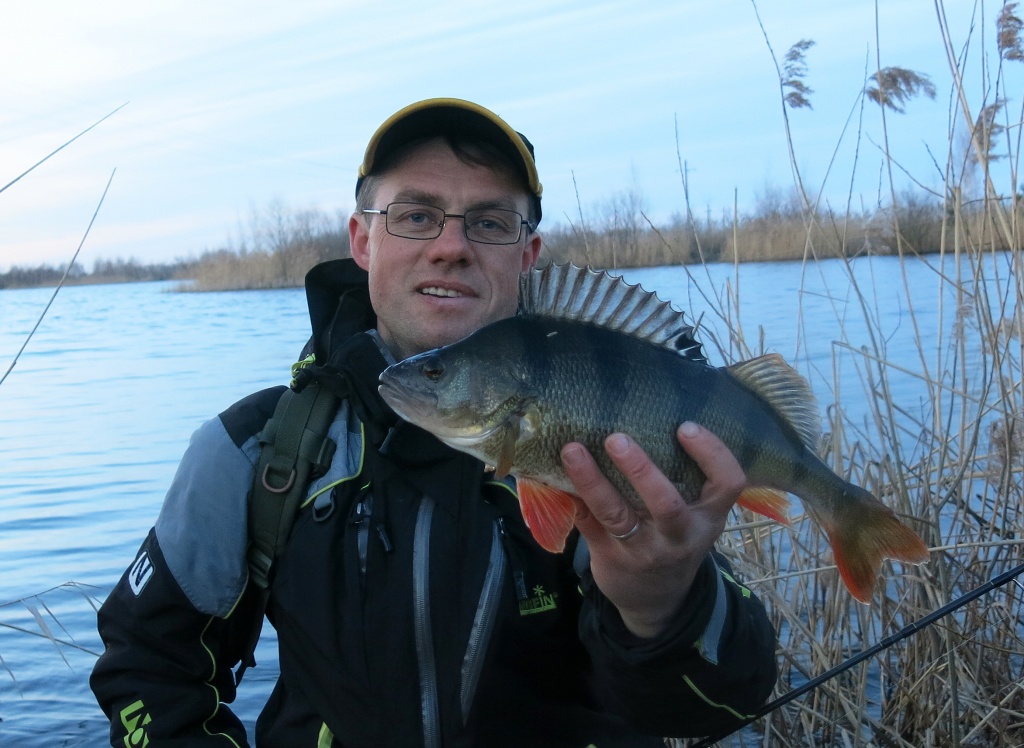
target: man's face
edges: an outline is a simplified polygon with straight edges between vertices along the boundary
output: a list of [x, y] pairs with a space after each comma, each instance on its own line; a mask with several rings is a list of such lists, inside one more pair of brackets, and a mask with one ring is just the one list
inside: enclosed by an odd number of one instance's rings
[[[457, 341], [484, 325], [515, 314], [517, 308], [519, 275], [535, 264], [542, 240], [536, 233], [528, 234], [525, 227], [516, 245], [492, 245], [473, 243], [466, 238], [462, 218], [448, 218], [439, 237], [429, 240], [408, 239], [387, 234], [384, 216], [355, 214], [350, 218], [349, 227], [352, 255], [358, 265], [368, 271], [370, 298], [378, 319], [378, 332], [397, 359]], [[437, 138], [414, 149], [400, 164], [379, 178], [373, 208], [384, 209], [390, 202], [405, 201], [429, 204], [456, 215], [477, 207], [503, 207], [527, 215], [528, 198], [525, 190], [510, 174], [461, 161], [443, 141]]]

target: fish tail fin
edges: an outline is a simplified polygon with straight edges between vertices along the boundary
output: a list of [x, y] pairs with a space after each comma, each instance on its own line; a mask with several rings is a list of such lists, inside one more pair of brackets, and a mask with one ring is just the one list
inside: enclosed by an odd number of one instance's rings
[[534, 480], [517, 478], [517, 488], [522, 514], [533, 536], [540, 546], [553, 553], [559, 553], [564, 550], [566, 539], [573, 526], [576, 510], [575, 497], [571, 494]]
[[910, 564], [921, 564], [929, 559], [929, 550], [920, 537], [897, 518], [892, 510], [862, 488], [849, 484], [845, 487], [848, 495], [846, 502], [842, 502], [840, 512], [834, 515], [826, 515], [805, 505], [828, 535], [837, 567], [846, 586], [857, 600], [869, 605], [883, 559], [891, 559]]
[[789, 525], [788, 513], [790, 502], [786, 493], [776, 489], [755, 486], [744, 489], [737, 500], [737, 504], [756, 513], [766, 516], [782, 524]]

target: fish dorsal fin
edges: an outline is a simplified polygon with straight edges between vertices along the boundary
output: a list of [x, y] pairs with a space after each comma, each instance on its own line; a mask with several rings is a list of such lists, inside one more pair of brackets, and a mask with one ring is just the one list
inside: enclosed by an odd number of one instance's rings
[[760, 396], [797, 431], [802, 441], [812, 452], [817, 453], [821, 435], [820, 416], [815, 398], [806, 379], [794, 369], [776, 352], [725, 367], [729, 373]]
[[694, 327], [686, 322], [683, 314], [655, 294], [606, 271], [577, 266], [571, 263], [561, 264], [551, 263], [542, 268], [535, 268], [522, 275], [520, 281], [520, 314], [585, 322], [628, 334], [671, 349], [696, 362], [706, 363], [700, 344], [696, 339]]

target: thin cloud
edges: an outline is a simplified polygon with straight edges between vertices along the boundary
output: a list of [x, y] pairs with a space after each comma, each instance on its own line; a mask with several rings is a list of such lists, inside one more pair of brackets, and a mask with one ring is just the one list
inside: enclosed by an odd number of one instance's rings
[[[595, 202], [637, 184], [657, 221], [682, 207], [677, 145], [692, 172], [692, 198], [698, 206], [731, 207], [734, 188], [748, 201], [771, 174], [786, 189], [789, 170], [774, 68], [749, 1], [652, 0], [646, 3], [527, 0], [516, 7], [470, 0], [433, 4], [300, 0], [286, 5], [268, 0], [176, 0], [154, 4], [107, 1], [38, 0], [8, 11], [0, 28], [0, 64], [9, 73], [0, 80], [0, 175], [14, 175], [107, 111], [129, 99], [131, 105], [49, 163], [13, 194], [0, 196], [0, 270], [11, 263], [60, 262], [64, 251], [30, 240], [34, 233], [77, 234], [79, 206], [95, 204], [95, 189], [116, 165], [119, 171], [84, 254], [169, 259], [222, 243], [239, 215], [277, 198], [293, 205], [351, 206], [353, 177], [367, 139], [379, 123], [399, 107], [428, 96], [462, 96], [492, 107], [534, 141], [545, 187], [546, 216], [575, 215], [577, 190]], [[823, 4], [808, 1], [761, 7], [777, 55], [801, 37], [817, 40], [809, 61], [815, 109], [791, 118], [799, 158], [812, 179], [821, 179], [851, 105], [862, 86], [866, 55], [874, 55], [874, 1], [852, 0]], [[946, 63], [937, 32], [903, 33], [931, 22], [917, 0], [894, 0], [879, 6], [883, 58], [940, 76]], [[946, 143], [947, 116], [935, 107], [916, 109], [890, 125], [892, 141], [907, 149], [907, 167], [921, 171], [932, 169], [922, 142]], [[954, 29], [965, 13], [951, 5], [947, 10]]]

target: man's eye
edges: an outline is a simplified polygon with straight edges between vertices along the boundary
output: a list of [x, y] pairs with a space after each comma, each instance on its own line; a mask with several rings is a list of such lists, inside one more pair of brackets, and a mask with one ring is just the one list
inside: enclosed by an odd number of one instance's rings
[[437, 222], [437, 220], [430, 211], [415, 208], [411, 208], [399, 212], [395, 212], [392, 216], [393, 221], [412, 226], [421, 226]]
[[482, 216], [477, 216], [473, 218], [472, 226], [477, 229], [484, 231], [508, 231], [511, 229], [510, 222], [503, 217], [494, 215], [484, 215]]

